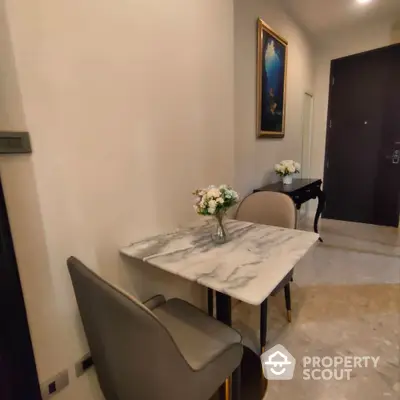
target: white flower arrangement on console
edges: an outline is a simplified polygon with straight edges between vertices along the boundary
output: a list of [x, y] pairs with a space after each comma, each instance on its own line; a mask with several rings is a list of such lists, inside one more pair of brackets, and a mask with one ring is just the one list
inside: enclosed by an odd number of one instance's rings
[[194, 208], [199, 215], [208, 216], [213, 216], [217, 222], [217, 231], [212, 235], [213, 239], [216, 243], [225, 243], [228, 239], [227, 231], [223, 224], [223, 219], [228, 209], [238, 203], [239, 199], [239, 194], [228, 185], [220, 185], [219, 187], [213, 186], [203, 189], [198, 189], [193, 193], [196, 197]]
[[274, 168], [277, 175], [281, 176], [284, 184], [291, 184], [292, 182], [292, 175], [296, 173], [300, 172], [301, 167], [300, 163], [296, 162], [292, 160], [284, 160], [277, 164], [276, 163]]

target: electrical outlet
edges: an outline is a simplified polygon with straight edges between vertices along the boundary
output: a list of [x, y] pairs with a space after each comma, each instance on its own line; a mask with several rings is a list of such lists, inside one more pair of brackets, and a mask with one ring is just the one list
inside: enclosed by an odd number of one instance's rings
[[75, 367], [76, 377], [80, 377], [84, 372], [92, 366], [93, 366], [93, 361], [90, 353], [87, 353], [84, 357], [75, 364]]
[[56, 376], [46, 382], [44, 382], [41, 386], [41, 390], [42, 400], [46, 400], [50, 398], [55, 394], [59, 392], [66, 387], [69, 383], [69, 379], [68, 370], [64, 370]]

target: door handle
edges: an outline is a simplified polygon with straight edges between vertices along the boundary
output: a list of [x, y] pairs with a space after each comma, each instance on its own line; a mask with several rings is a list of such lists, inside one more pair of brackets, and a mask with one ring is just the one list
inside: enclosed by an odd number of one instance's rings
[[394, 164], [399, 164], [400, 162], [400, 152], [399, 150], [395, 150], [392, 155], [390, 155], [386, 156], [386, 159], [390, 159], [393, 165]]
[[399, 150], [395, 150], [392, 157], [392, 163], [395, 164], [399, 164], [400, 162], [400, 152]]

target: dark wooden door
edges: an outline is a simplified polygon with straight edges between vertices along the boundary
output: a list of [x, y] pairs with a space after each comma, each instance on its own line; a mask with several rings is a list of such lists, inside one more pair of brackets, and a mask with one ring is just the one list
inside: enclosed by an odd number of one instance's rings
[[2, 188], [0, 180], [0, 400], [37, 400], [41, 399], [33, 352], [26, 314], [24, 301], [17, 267]]
[[382, 225], [398, 226], [399, 216], [399, 197], [400, 161], [397, 165], [396, 151], [400, 141], [399, 119], [397, 115], [400, 109], [400, 80], [398, 71], [400, 71], [399, 56], [400, 44], [339, 59], [332, 61], [325, 164], [324, 189], [327, 196], [327, 202], [324, 217], [328, 218]]

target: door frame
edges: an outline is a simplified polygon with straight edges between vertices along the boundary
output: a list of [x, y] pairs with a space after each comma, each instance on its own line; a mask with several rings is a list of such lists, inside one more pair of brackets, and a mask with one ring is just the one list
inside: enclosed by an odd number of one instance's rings
[[[2, 350], [2, 361], [7, 370], [9, 379], [8, 381], [9, 385], [5, 389], [11, 392], [12, 400], [41, 400], [40, 388], [27, 316], [21, 283], [15, 254], [2, 184], [0, 175], [0, 257], [6, 260], [1, 266], [0, 277], [5, 280], [7, 290], [0, 290], [0, 310], [1, 314], [0, 319], [4, 317], [8, 330], [4, 326], [0, 328], [0, 350]], [[8, 312], [1, 308], [2, 305], [9, 307]], [[12, 312], [12, 318], [9, 317]]]
[[[305, 91], [307, 92], [304, 92], [304, 100], [307, 96], [310, 100], [310, 112], [308, 118], [309, 119], [308, 124], [308, 133], [309, 137], [308, 152], [308, 165], [309, 169], [307, 177], [302, 176], [302, 178], [310, 179], [312, 174], [311, 175], [312, 163], [312, 158], [313, 136], [313, 127], [314, 105], [314, 95], [310, 92]], [[304, 129], [305, 121], [303, 118], [302, 135], [302, 155], [301, 153], [302, 162], [303, 164], [304, 146]], [[303, 112], [304, 110], [304, 103], [303, 105]]]
[[[312, 175], [312, 154], [314, 134], [313, 124], [314, 114], [314, 94], [310, 91], [305, 91], [303, 95], [303, 110], [302, 133], [301, 160], [301, 179], [311, 179]], [[306, 122], [306, 118], [308, 118], [308, 130], [307, 134], [309, 139], [307, 148], [308, 158], [308, 175], [306, 176], [303, 175], [304, 167], [304, 158], [303, 158], [306, 146], [304, 142]], [[309, 216], [310, 208], [310, 202], [306, 202], [299, 212], [299, 221], [303, 220]], [[305, 106], [307, 99], [310, 101], [310, 105], [308, 117], [305, 113]]]
[[[329, 167], [328, 153], [330, 136], [330, 122], [331, 110], [332, 100], [331, 102], [332, 94], [332, 89], [334, 85], [334, 62], [336, 59], [330, 61], [330, 66], [329, 84], [328, 97], [328, 105], [326, 123], [326, 130], [324, 156], [324, 164], [323, 181], [324, 189], [325, 191], [327, 182], [326, 177], [328, 174], [327, 170]], [[322, 213], [322, 219], [325, 215], [325, 208]]]

